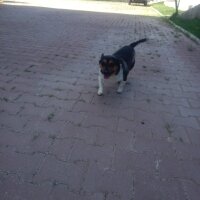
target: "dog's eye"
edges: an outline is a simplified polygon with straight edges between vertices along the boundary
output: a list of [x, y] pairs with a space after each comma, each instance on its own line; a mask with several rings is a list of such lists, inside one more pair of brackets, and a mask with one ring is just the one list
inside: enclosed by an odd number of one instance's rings
[[100, 62], [101, 67], [102, 66], [105, 66], [107, 63], [103, 61], [104, 62]]
[[101, 69], [105, 69], [106, 67], [106, 66], [101, 64], [100, 67]]

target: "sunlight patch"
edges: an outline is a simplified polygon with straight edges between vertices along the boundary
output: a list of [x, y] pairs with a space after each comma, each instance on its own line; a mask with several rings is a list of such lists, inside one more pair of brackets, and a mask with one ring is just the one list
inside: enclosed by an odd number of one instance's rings
[[113, 13], [120, 14], [135, 15], [154, 16], [158, 16], [158, 15], [151, 7], [137, 6], [137, 9], [133, 6], [128, 5], [128, 3], [122, 2], [113, 2], [97, 1], [77, 0], [25, 0], [17, 0], [7, 1], [5, 0], [3, 4], [9, 5], [22, 6], [30, 6], [41, 7], [59, 9], [75, 10], [80, 11], [98, 12], [105, 13]]

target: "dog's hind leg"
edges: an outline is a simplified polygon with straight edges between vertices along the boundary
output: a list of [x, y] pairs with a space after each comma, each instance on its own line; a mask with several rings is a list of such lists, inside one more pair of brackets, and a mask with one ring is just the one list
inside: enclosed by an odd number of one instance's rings
[[118, 83], [119, 83], [118, 90], [117, 88], [117, 93], [119, 93], [119, 94], [123, 92], [124, 87], [126, 83], [127, 75], [128, 75], [127, 73], [125, 78], [124, 76], [124, 72], [122, 68], [122, 66], [116, 78]]
[[126, 81], [121, 81], [118, 87], [117, 92], [118, 94], [119, 92], [119, 94], [123, 92], [124, 86], [126, 85]]

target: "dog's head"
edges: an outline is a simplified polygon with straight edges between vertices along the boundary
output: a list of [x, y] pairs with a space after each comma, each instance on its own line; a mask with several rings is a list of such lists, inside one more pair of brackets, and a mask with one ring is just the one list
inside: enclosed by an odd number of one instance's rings
[[105, 79], [107, 79], [113, 75], [117, 75], [120, 69], [120, 64], [119, 60], [118, 60], [113, 56], [106, 56], [102, 54], [99, 62], [99, 65], [101, 73], [103, 74]]

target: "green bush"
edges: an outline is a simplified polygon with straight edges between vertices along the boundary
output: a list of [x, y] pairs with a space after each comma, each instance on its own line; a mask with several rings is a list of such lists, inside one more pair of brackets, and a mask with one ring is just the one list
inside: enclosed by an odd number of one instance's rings
[[[164, 3], [155, 3], [157, 4], [152, 4], [152, 7], [159, 11], [162, 15], [166, 16], [170, 16], [170, 20], [176, 24], [199, 38], [200, 38], [200, 20], [198, 19], [190, 19], [192, 20], [186, 19], [182, 19], [180, 16], [175, 14], [175, 8], [172, 8], [164, 5]], [[179, 14], [183, 13], [183, 11], [179, 11]]]

